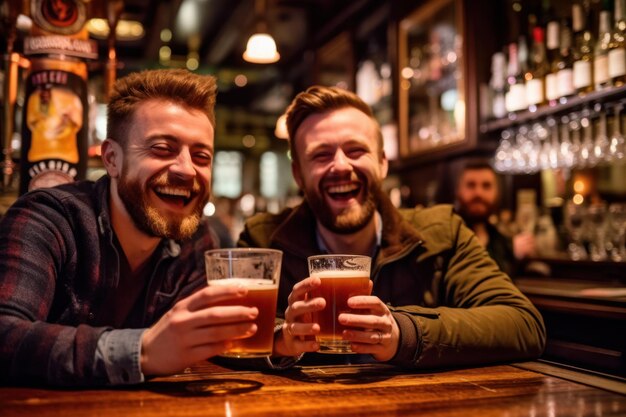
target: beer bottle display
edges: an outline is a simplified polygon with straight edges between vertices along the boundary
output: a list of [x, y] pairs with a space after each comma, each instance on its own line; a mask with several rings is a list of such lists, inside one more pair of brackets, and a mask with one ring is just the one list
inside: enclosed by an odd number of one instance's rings
[[33, 23], [31, 35], [25, 39], [24, 54], [31, 56], [31, 67], [26, 83], [21, 159], [20, 193], [42, 187], [49, 187], [84, 178], [86, 173], [88, 132], [87, 69], [85, 58], [97, 58], [95, 45], [89, 40], [84, 24], [86, 20], [85, 4], [81, 1], [64, 1], [61, 8], [55, 0], [38, 0], [32, 2], [30, 12]]

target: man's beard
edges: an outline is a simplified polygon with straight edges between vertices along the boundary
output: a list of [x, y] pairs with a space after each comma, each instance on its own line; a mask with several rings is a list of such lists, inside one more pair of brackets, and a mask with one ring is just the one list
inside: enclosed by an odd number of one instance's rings
[[318, 190], [318, 192], [308, 192], [304, 190], [305, 196], [310, 206], [318, 221], [327, 229], [332, 232], [339, 234], [350, 234], [359, 231], [370, 222], [376, 210], [379, 199], [379, 195], [382, 191], [380, 181], [375, 181], [371, 182], [361, 179], [367, 186], [365, 190], [365, 201], [361, 204], [352, 206], [335, 215], [325, 202], [322, 190]]
[[[480, 198], [474, 198], [467, 203], [461, 202], [458, 207], [458, 212], [468, 225], [478, 224], [487, 222], [490, 216], [494, 213], [495, 209], [495, 205], [487, 202]], [[481, 203], [485, 206], [485, 210], [476, 211], [471, 209], [470, 206], [477, 203]]]
[[158, 209], [150, 205], [148, 198], [149, 189], [159, 185], [168, 185], [175, 186], [180, 184], [168, 182], [167, 172], [151, 178], [144, 186], [137, 180], [127, 179], [127, 167], [123, 166], [122, 174], [118, 183], [118, 193], [127, 211], [138, 228], [148, 235], [179, 240], [184, 240], [190, 238], [198, 228], [202, 215], [203, 207], [208, 202], [209, 194], [195, 177], [193, 181], [193, 193], [202, 197], [197, 200], [192, 214], [183, 217], [179, 216], [175, 217], [161, 214]]

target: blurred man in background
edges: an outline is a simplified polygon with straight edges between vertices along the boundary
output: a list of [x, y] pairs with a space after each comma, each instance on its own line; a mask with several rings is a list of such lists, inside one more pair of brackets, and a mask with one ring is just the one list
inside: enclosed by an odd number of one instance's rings
[[512, 237], [504, 236], [489, 219], [498, 213], [499, 191], [497, 174], [487, 162], [476, 162], [465, 166], [459, 178], [456, 190], [456, 209], [468, 226], [473, 230], [482, 246], [486, 248], [491, 257], [495, 260], [502, 270], [510, 275], [514, 275], [518, 267], [518, 261], [535, 254], [535, 243], [533, 234], [528, 232], [519, 233]]

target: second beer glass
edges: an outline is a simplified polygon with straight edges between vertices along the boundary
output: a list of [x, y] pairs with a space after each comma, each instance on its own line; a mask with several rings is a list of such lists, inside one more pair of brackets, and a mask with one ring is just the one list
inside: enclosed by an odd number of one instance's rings
[[233, 347], [221, 356], [241, 358], [260, 357], [272, 355], [278, 288], [281, 268], [282, 252], [278, 250], [253, 248], [239, 248], [237, 249], [226, 249], [210, 250], [205, 253], [206, 272], [209, 286], [234, 286], [241, 285], [248, 289], [247, 295], [242, 299], [235, 299], [227, 300], [216, 305], [240, 305], [258, 307], [259, 313], [255, 321], [257, 327], [256, 333], [250, 337], [233, 341]]
[[319, 324], [321, 329], [317, 337], [321, 353], [351, 353], [350, 342], [342, 339], [343, 330], [348, 329], [337, 321], [340, 313], [354, 313], [359, 312], [348, 307], [347, 302], [348, 298], [357, 295], [369, 295], [370, 291], [369, 286], [371, 258], [367, 256], [355, 255], [319, 255], [308, 258], [309, 273], [310, 277], [318, 277], [321, 281], [321, 286], [309, 294], [313, 297], [323, 297], [327, 303], [324, 310], [313, 313], [313, 321]]

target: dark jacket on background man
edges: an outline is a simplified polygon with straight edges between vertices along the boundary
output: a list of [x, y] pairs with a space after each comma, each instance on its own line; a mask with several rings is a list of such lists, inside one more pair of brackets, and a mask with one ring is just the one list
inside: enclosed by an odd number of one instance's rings
[[486, 249], [489, 254], [504, 272], [511, 276], [515, 277], [518, 271], [519, 266], [514, 254], [512, 238], [506, 236], [499, 232], [495, 226], [488, 222], [486, 224], [486, 228], [489, 238]]
[[140, 339], [143, 331], [155, 322], [177, 302], [206, 284], [203, 252], [214, 247], [212, 233], [205, 231], [194, 240], [184, 244], [163, 238], [145, 269], [142, 280], [127, 280], [129, 268], [125, 257], [112, 229], [108, 203], [110, 181], [106, 176], [97, 182], [80, 182], [31, 192], [21, 197], [7, 212], [0, 226], [0, 383], [37, 382], [70, 385], [140, 382], [143, 377], [139, 370]]
[[[500, 270], [459, 216], [454, 214], [451, 206], [438, 206], [427, 209], [396, 210], [385, 196], [377, 208], [382, 218], [382, 237], [380, 246], [372, 266], [373, 294], [389, 305], [401, 333], [398, 351], [390, 363], [407, 367], [427, 368], [475, 364], [536, 358], [543, 352], [546, 335], [542, 317], [532, 304], [514, 285], [509, 277]], [[239, 241], [239, 246], [276, 248], [284, 252], [278, 304], [278, 314], [283, 314], [288, 304], [287, 299], [294, 285], [308, 276], [307, 257], [321, 253], [316, 237], [316, 220], [308, 204], [304, 203], [293, 209], [287, 209], [276, 215], [262, 213], [249, 219]]]

